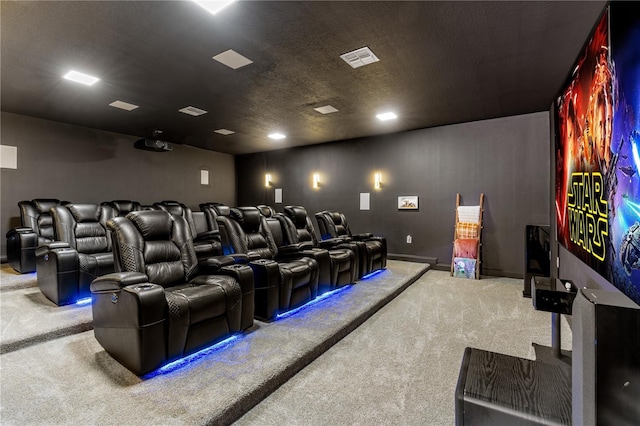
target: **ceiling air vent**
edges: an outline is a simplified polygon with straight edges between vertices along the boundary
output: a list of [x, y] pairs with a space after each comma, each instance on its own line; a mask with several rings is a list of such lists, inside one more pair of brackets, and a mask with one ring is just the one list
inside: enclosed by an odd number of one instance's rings
[[334, 107], [330, 105], [327, 105], [325, 106], [314, 108], [314, 110], [322, 114], [328, 114], [338, 112], [339, 110]]
[[187, 107], [180, 109], [179, 112], [194, 116], [199, 116], [207, 113], [207, 111], [191, 106], [187, 106]]
[[223, 135], [230, 135], [235, 133], [236, 132], [226, 129], [222, 128], [224, 129], [220, 129], [214, 130], [214, 132]]
[[354, 69], [359, 67], [373, 63], [379, 61], [378, 57], [367, 47], [363, 47], [354, 51], [346, 53], [340, 56], [340, 57]]
[[213, 57], [213, 59], [233, 69], [237, 69], [242, 67], [253, 63], [253, 61], [233, 50], [230, 49]]

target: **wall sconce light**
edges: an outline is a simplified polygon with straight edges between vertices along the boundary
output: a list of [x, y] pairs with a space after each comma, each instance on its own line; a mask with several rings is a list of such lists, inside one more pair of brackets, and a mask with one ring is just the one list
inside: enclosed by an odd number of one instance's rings
[[316, 189], [320, 187], [320, 177], [319, 173], [314, 173], [313, 176], [313, 188], [317, 188]]
[[374, 187], [377, 191], [378, 190], [382, 188], [382, 176], [380, 172], [376, 172], [374, 178]]
[[266, 175], [265, 173], [265, 187], [270, 187], [272, 182], [271, 174], [267, 173]]

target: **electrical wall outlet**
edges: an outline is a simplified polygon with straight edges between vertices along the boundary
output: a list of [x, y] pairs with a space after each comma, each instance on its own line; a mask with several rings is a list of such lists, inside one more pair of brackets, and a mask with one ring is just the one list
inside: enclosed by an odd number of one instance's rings
[[406, 240], [407, 244], [411, 244], [412, 242], [412, 237], [411, 235], [407, 235]]

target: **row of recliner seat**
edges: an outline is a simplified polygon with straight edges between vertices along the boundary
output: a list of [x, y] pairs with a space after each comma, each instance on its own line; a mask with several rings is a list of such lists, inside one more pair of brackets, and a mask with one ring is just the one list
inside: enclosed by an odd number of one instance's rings
[[[20, 273], [28, 273], [36, 271], [36, 250], [39, 246], [56, 241], [52, 209], [72, 203], [55, 199], [36, 199], [27, 201], [20, 201], [18, 205], [20, 210], [21, 227], [11, 229], [7, 234], [7, 260], [14, 270]], [[214, 247], [207, 247], [207, 243], [199, 243], [211, 239], [207, 235], [206, 223], [203, 215], [195, 220], [190, 210], [180, 203], [175, 201], [162, 201], [149, 206], [143, 206], [138, 201], [124, 200], [101, 202], [100, 207], [105, 207], [104, 212], [100, 212], [100, 223], [104, 228], [108, 219], [114, 216], [125, 216], [132, 211], [159, 209], [183, 216], [188, 221], [190, 230], [202, 255], [206, 256], [206, 252], [215, 252], [220, 250], [219, 243]], [[88, 220], [79, 216], [78, 220]]]
[[[55, 232], [52, 212], [52, 208], [71, 203], [67, 201], [61, 201], [57, 199], [36, 199], [18, 202], [22, 226], [10, 230], [7, 234], [7, 260], [14, 270], [20, 273], [27, 273], [36, 271], [36, 260], [35, 251], [39, 246], [55, 241]], [[120, 216], [125, 216], [131, 211], [137, 211], [143, 209], [139, 202], [127, 200], [117, 200], [100, 203], [111, 208], [111, 215]]]
[[[278, 315], [313, 300], [319, 294], [352, 283], [374, 265], [383, 269], [386, 265], [386, 243], [383, 238], [361, 235], [356, 242], [337, 234], [349, 231], [343, 215], [326, 212], [322, 214], [339, 218], [343, 231], [325, 224], [326, 236], [336, 234], [334, 238], [318, 242], [306, 212], [303, 207], [287, 206], [284, 214], [276, 214], [269, 206], [232, 208], [214, 202], [200, 205], [207, 227], [207, 231], [198, 233], [190, 209], [179, 203], [166, 201], [155, 205], [155, 211], [132, 210], [123, 218], [116, 215], [124, 209], [105, 202], [100, 206], [93, 204], [58, 203], [50, 208], [55, 239], [66, 241], [42, 242], [36, 252], [39, 287], [45, 295], [59, 305], [69, 303], [87, 293], [89, 285], [92, 293], [95, 336], [107, 352], [136, 374], [144, 374], [166, 363], [250, 327], [254, 317], [270, 321]], [[50, 221], [44, 216], [37, 221], [45, 229]], [[36, 202], [41, 207], [54, 202]]]

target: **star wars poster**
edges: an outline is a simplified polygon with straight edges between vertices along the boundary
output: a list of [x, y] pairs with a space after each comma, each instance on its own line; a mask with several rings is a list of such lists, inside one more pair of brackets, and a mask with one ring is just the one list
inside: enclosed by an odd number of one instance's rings
[[640, 158], [640, 17], [625, 5], [614, 3], [602, 16], [575, 65], [568, 83], [556, 102], [556, 210], [558, 241], [585, 263], [594, 269], [633, 300], [640, 304]]

